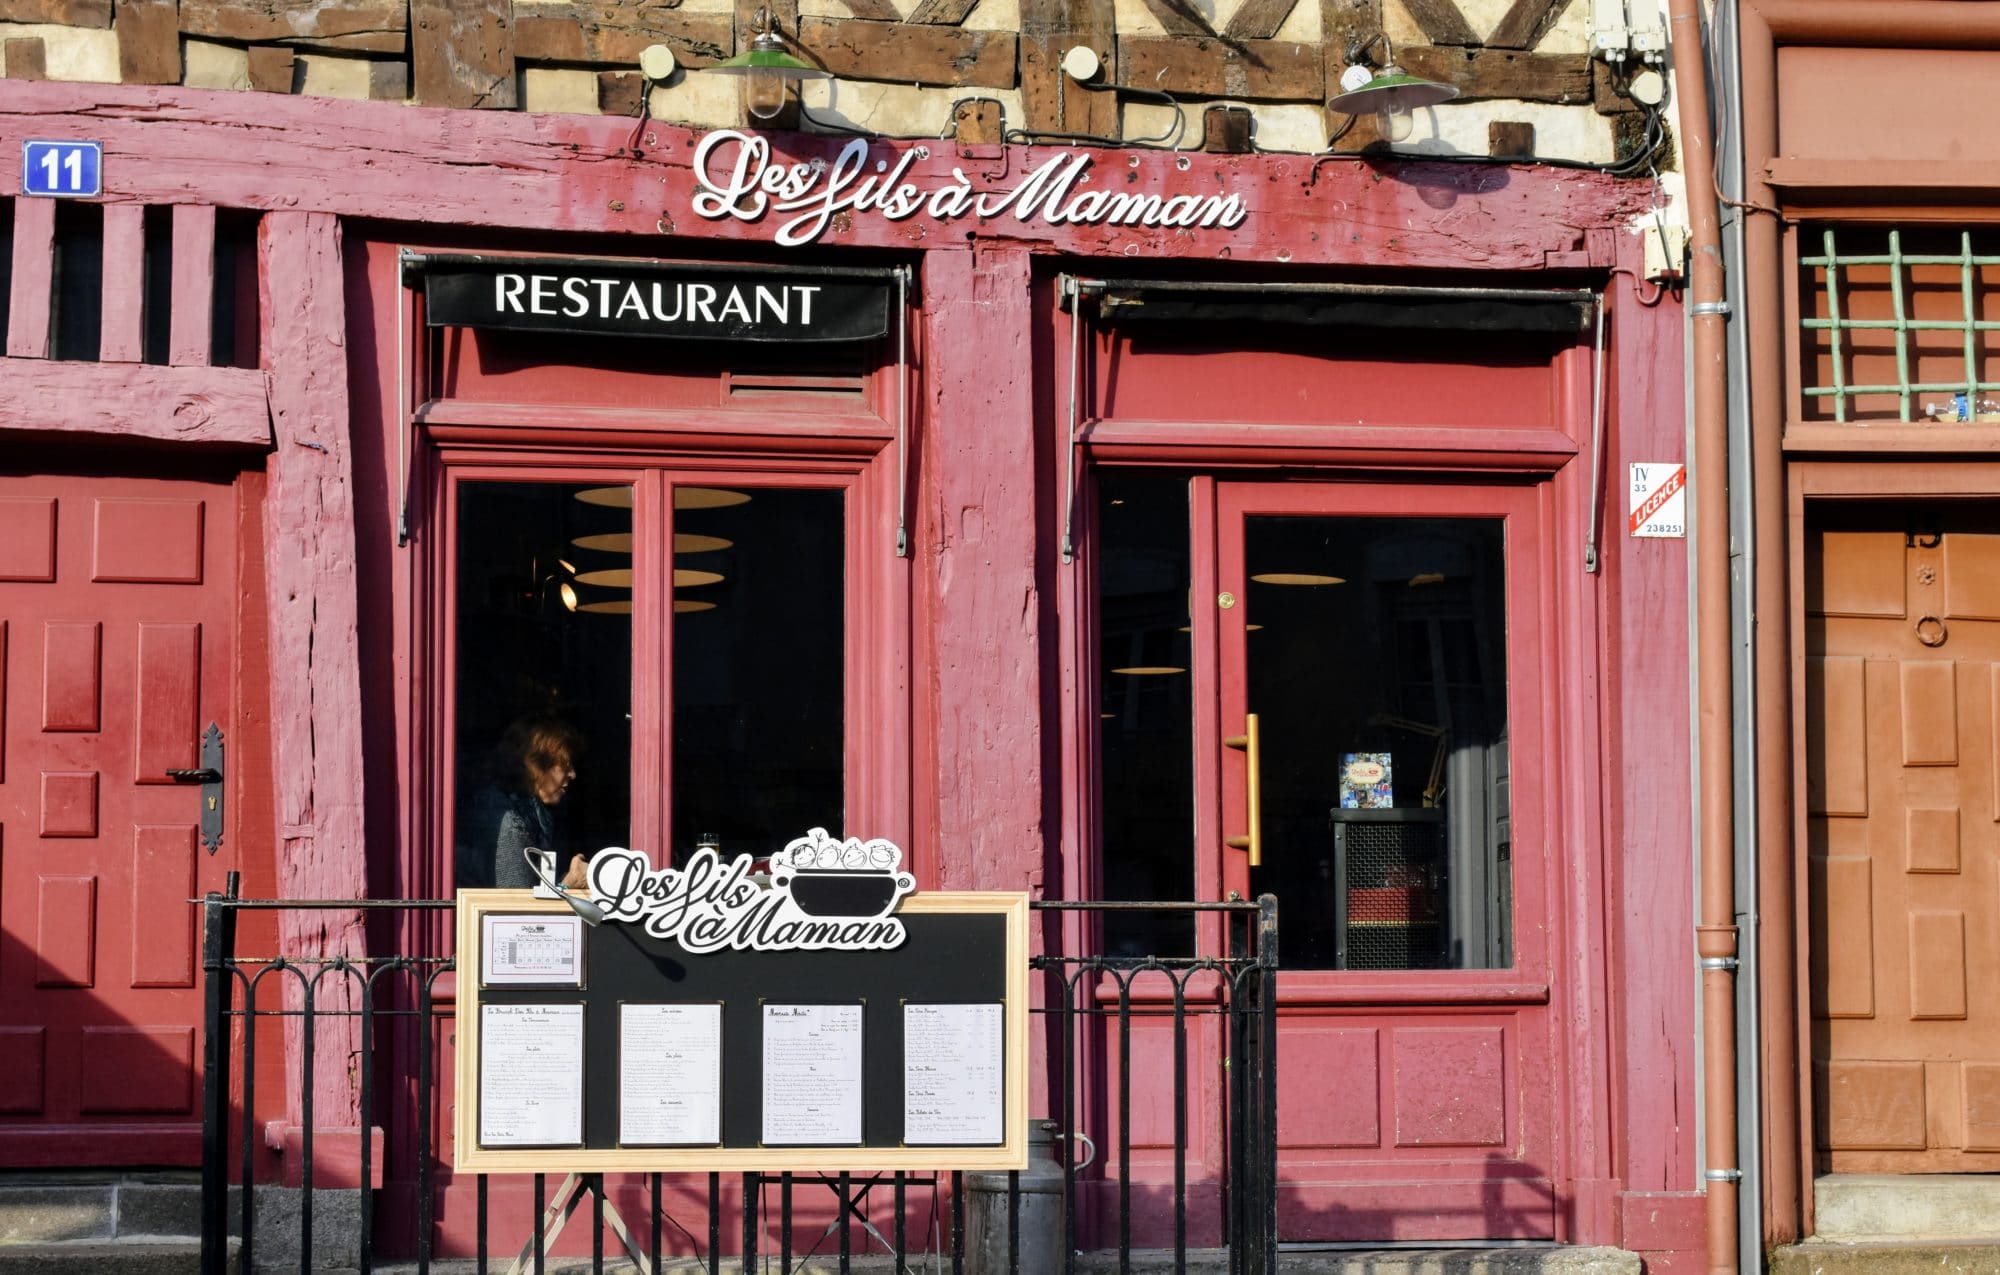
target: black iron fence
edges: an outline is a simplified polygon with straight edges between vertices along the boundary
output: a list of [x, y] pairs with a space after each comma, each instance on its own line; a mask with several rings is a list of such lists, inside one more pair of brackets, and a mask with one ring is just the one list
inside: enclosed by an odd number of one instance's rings
[[[548, 1252], [572, 1212], [588, 1207], [589, 1253], [559, 1259], [604, 1271], [609, 1228], [615, 1260], [643, 1270], [791, 1271], [825, 1261], [986, 1275], [1074, 1271], [1086, 1251], [1094, 1268], [1132, 1269], [1135, 1252], [1156, 1250], [1184, 1272], [1193, 1253], [1238, 1275], [1276, 1271], [1276, 900], [1202, 904], [1037, 903], [1032, 1049], [1043, 1099], [1030, 1170], [1010, 1173], [577, 1175], [552, 1191], [544, 1175], [463, 1175], [450, 1170], [446, 1048], [452, 1040], [456, 969], [449, 955], [286, 953], [285, 933], [323, 934], [322, 918], [342, 917], [366, 947], [422, 946], [444, 932], [450, 901], [295, 901], [239, 899], [231, 892], [204, 899], [205, 1018], [202, 1270], [222, 1275], [234, 1235], [240, 1269], [397, 1266], [505, 1269], [517, 1259], [539, 1275], [560, 1260]], [[1105, 914], [1141, 911], [1192, 918], [1201, 956], [1095, 956]], [[250, 955], [236, 950], [246, 916], [275, 951]], [[353, 1127], [335, 1148], [325, 1131]]]

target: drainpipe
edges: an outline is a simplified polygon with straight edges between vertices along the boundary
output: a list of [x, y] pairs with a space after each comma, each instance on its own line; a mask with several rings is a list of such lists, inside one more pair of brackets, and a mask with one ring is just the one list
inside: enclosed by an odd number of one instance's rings
[[1698, 0], [1669, 0], [1671, 43], [1677, 70], [1681, 162], [1688, 193], [1691, 255], [1689, 308], [1692, 330], [1696, 607], [1700, 901], [1696, 936], [1701, 975], [1704, 1052], [1707, 1247], [1710, 1275], [1735, 1275], [1738, 1270], [1738, 1205], [1735, 983], [1738, 941], [1734, 912], [1732, 711], [1727, 408], [1726, 305], [1707, 62]]

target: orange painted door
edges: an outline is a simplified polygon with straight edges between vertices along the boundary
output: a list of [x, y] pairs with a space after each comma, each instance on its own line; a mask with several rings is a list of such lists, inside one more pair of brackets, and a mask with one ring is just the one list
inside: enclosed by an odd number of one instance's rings
[[211, 722], [228, 726], [236, 581], [236, 509], [231, 480], [16, 473], [0, 481], [0, 865], [0, 1167], [196, 1163], [199, 1151], [201, 1006], [197, 894], [221, 887], [243, 832], [226, 820], [221, 851], [205, 851], [199, 833], [200, 788], [172, 782], [165, 771], [199, 766], [199, 737]]
[[2000, 906], [2000, 785], [1996, 785], [1996, 723], [2000, 723], [2000, 513], [1990, 504], [1929, 507], [1870, 505], [1814, 518], [1806, 539], [1805, 625], [1806, 829], [1810, 877], [1810, 971], [1818, 1170], [1836, 1172], [2000, 1171]]
[[1544, 643], [1543, 538], [1538, 492], [1527, 486], [1361, 483], [1217, 483], [1213, 595], [1196, 601], [1197, 626], [1214, 619], [1219, 653], [1222, 884], [1248, 897], [1270, 892], [1279, 898], [1278, 1056], [1279, 1233], [1287, 1241], [1421, 1241], [1554, 1238], [1559, 1210], [1556, 1137], [1561, 1108], [1554, 1058], [1550, 952], [1557, 939], [1549, 905], [1549, 654]]

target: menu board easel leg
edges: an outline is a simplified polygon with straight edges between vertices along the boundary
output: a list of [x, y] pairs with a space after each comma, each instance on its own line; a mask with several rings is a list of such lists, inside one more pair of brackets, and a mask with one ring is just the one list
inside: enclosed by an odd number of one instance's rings
[[[604, 1191], [601, 1174], [581, 1175], [572, 1171], [565, 1177], [540, 1219], [540, 1230], [544, 1255], [554, 1247], [567, 1222], [591, 1191], [596, 1191], [603, 1200], [604, 1216], [615, 1235], [642, 1275], [651, 1275], [651, 1264], [631, 1236], [619, 1212]], [[524, 1275], [537, 1241], [531, 1234], [508, 1270], [506, 1275]]]

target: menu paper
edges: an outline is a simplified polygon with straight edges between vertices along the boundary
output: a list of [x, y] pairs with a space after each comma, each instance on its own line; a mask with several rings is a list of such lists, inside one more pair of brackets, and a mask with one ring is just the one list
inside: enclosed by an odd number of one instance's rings
[[575, 914], [523, 915], [485, 914], [482, 918], [482, 976], [486, 986], [525, 985], [549, 985], [582, 986], [583, 930], [581, 918]]
[[620, 1009], [619, 1143], [630, 1146], [719, 1145], [721, 1138], [722, 1004], [621, 1004]]
[[1004, 1141], [1004, 1007], [997, 1003], [905, 1003], [904, 1008], [904, 1143], [914, 1145], [998, 1145]]
[[763, 1006], [762, 1142], [767, 1145], [858, 1145], [862, 1142], [863, 1006], [859, 1004], [767, 1004]]
[[483, 1147], [553, 1147], [581, 1145], [583, 1138], [583, 1065], [584, 1007], [580, 1004], [521, 1005], [483, 1004], [479, 1048], [479, 1144]]

